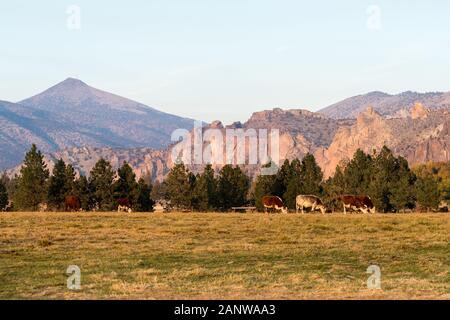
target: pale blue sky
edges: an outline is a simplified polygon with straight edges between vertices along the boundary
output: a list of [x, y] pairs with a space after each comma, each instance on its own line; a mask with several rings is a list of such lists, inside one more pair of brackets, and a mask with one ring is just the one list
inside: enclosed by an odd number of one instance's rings
[[[346, 1], [220, 0], [132, 0], [128, 1], [48, 0], [0, 0], [0, 100], [18, 101], [43, 90], [68, 77], [76, 77], [95, 87], [130, 98], [167, 112], [208, 121], [220, 119], [227, 123], [237, 120], [244, 121], [255, 111], [277, 107], [315, 110], [350, 96], [376, 90], [394, 93], [410, 90], [419, 91], [450, 91], [450, 85], [450, 0], [419, 1], [407, 0], [373, 1], [358, 0]], [[81, 9], [81, 30], [68, 30], [66, 22], [68, 17], [66, 10], [69, 5], [78, 5]], [[381, 29], [374, 30], [367, 27], [369, 5], [377, 5], [381, 10]]]

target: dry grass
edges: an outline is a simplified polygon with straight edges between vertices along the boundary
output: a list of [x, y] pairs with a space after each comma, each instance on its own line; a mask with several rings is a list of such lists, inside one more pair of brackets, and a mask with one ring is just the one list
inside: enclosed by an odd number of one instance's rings
[[[50, 299], [57, 298], [129, 299], [133, 298], [156, 299], [229, 299], [319, 299], [375, 299], [379, 298], [398, 299], [431, 298], [450, 299], [450, 214], [418, 215], [310, 215], [280, 214], [276, 215], [258, 214], [191, 214], [181, 213], [159, 214], [75, 213], [0, 213], [0, 298]], [[66, 288], [66, 267], [74, 264], [80, 266], [82, 272], [81, 291], [74, 292]], [[366, 268], [373, 264], [380, 265], [382, 272], [382, 290], [368, 290]]]

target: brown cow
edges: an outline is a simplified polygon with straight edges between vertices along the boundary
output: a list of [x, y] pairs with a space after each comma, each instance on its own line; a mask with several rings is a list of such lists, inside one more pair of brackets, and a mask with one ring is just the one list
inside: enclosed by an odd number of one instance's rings
[[284, 207], [283, 202], [281, 198], [277, 196], [264, 196], [262, 199], [262, 203], [264, 207], [266, 212], [267, 212], [267, 209], [281, 210], [283, 213], [287, 213], [287, 208]]
[[373, 213], [377, 212], [369, 196], [363, 195], [344, 195], [337, 198], [342, 202], [344, 210], [344, 214], [346, 214], [346, 208], [351, 209], [357, 211], [359, 210], [364, 213]]
[[75, 196], [67, 196], [65, 199], [65, 211], [79, 211], [81, 206], [79, 198]]
[[120, 198], [117, 200], [118, 206], [117, 212], [125, 212], [132, 213], [131, 204], [128, 198]]

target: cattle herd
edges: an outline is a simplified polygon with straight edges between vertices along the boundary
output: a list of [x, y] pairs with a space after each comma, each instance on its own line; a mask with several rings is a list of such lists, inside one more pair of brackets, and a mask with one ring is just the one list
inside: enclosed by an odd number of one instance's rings
[[[369, 196], [363, 195], [343, 195], [336, 198], [343, 206], [344, 215], [347, 213], [347, 209], [356, 211], [360, 211], [363, 213], [375, 213], [375, 208]], [[310, 211], [320, 210], [322, 214], [326, 213], [327, 209], [326, 207], [319, 197], [312, 195], [298, 195], [296, 198], [296, 213], [300, 208], [303, 215], [305, 209], [310, 209]], [[261, 199], [266, 212], [269, 210], [281, 211], [285, 213], [287, 212], [287, 208], [285, 207], [281, 198], [277, 196], [265, 196]]]
[[[369, 196], [363, 195], [343, 195], [336, 198], [342, 205], [344, 214], [346, 214], [347, 210], [360, 211], [363, 213], [375, 213], [375, 208]], [[327, 208], [319, 197], [312, 195], [298, 195], [296, 198], [296, 213], [298, 213], [300, 208], [302, 215], [307, 208], [312, 212], [319, 210], [323, 214], [327, 213]], [[280, 211], [284, 213], [288, 212], [287, 208], [280, 197], [276, 196], [262, 196], [262, 202], [265, 212], [272, 211]], [[80, 211], [81, 209], [80, 200], [75, 196], [67, 196], [65, 199], [65, 210], [70, 212], [73, 211]], [[117, 212], [126, 212], [130, 213], [132, 212], [130, 200], [126, 198], [117, 199]]]

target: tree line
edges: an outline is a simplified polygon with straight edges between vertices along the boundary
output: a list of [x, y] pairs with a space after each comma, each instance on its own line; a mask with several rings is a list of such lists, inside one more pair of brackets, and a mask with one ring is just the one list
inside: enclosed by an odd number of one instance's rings
[[328, 179], [324, 179], [323, 173], [312, 154], [308, 154], [302, 159], [285, 160], [274, 175], [260, 175], [251, 180], [239, 166], [226, 165], [216, 172], [211, 165], [206, 165], [202, 172], [194, 174], [181, 162], [174, 165], [163, 182], [152, 183], [142, 178], [137, 181], [130, 164], [125, 163], [115, 172], [110, 163], [102, 158], [97, 162], [87, 177], [83, 175], [76, 177], [74, 168], [60, 159], [55, 164], [51, 175], [40, 152], [34, 144], [26, 156], [19, 175], [11, 179], [4, 174], [0, 181], [0, 208], [5, 210], [10, 198], [13, 204], [13, 210], [38, 210], [41, 203], [46, 203], [50, 210], [63, 210], [64, 199], [69, 195], [78, 197], [83, 210], [111, 211], [117, 208], [117, 200], [125, 198], [131, 202], [133, 211], [152, 211], [156, 200], [165, 202], [168, 207], [176, 210], [205, 212], [210, 211], [229, 211], [232, 207], [255, 206], [262, 211], [261, 198], [266, 195], [280, 196], [289, 209], [295, 209], [295, 197], [300, 194], [316, 195], [322, 199], [328, 208], [337, 211], [342, 210], [341, 204], [336, 200], [338, 196], [345, 194], [366, 195], [370, 196], [378, 212], [396, 212], [415, 209], [434, 210], [438, 208], [441, 201], [450, 201], [450, 163], [444, 164], [424, 165], [411, 169], [406, 159], [400, 156], [396, 157], [386, 146], [379, 151], [369, 154], [357, 149], [352, 159], [337, 166], [334, 175]]
[[128, 199], [134, 211], [148, 212], [153, 210], [154, 202], [151, 198], [152, 184], [142, 178], [136, 181], [136, 177], [130, 165], [126, 162], [115, 172], [108, 161], [101, 159], [97, 162], [91, 171], [88, 178], [83, 175], [76, 177], [74, 168], [60, 159], [56, 161], [51, 175], [41, 152], [37, 149], [36, 145], [32, 145], [30, 151], [26, 153], [24, 161], [19, 174], [10, 180], [5, 173], [0, 182], [0, 208], [4, 210], [11, 200], [10, 210], [25, 211], [38, 211], [41, 205], [45, 203], [48, 210], [58, 211], [64, 209], [66, 196], [76, 196], [79, 200], [81, 209], [85, 210], [108, 211], [115, 210], [118, 199]]
[[[378, 152], [374, 151], [371, 155], [357, 149], [352, 159], [337, 166], [333, 176], [324, 181], [322, 172], [313, 155], [308, 154], [301, 160], [295, 159], [290, 162], [286, 160], [274, 176], [259, 176], [256, 181], [255, 194], [255, 202], [258, 209], [262, 210], [261, 197], [268, 194], [281, 197], [289, 209], [294, 209], [296, 195], [301, 194], [315, 195], [323, 199], [328, 208], [337, 211], [342, 211], [342, 206], [337, 199], [340, 195], [350, 194], [357, 195], [366, 195], [370, 196], [378, 212], [400, 212], [414, 209], [427, 210], [434, 210], [438, 208], [441, 201], [450, 201], [450, 175], [445, 178], [438, 179], [426, 170], [421, 170], [420, 174], [410, 168], [406, 159], [400, 156], [396, 157], [389, 148], [385, 146]], [[439, 183], [446, 185], [439, 187]]]

